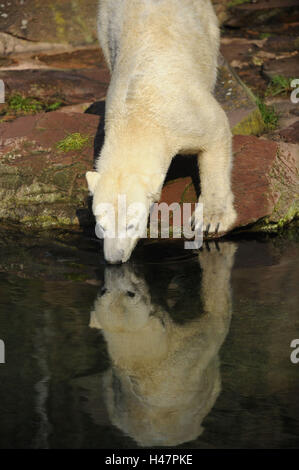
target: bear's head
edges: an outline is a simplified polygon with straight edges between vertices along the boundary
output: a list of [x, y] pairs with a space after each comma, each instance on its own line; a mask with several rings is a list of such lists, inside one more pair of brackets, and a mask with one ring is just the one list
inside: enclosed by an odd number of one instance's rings
[[104, 256], [106, 261], [112, 264], [123, 263], [129, 259], [139, 239], [147, 237], [147, 226], [150, 209], [153, 203], [159, 200], [164, 178], [161, 173], [154, 173], [149, 175], [137, 174], [133, 171], [128, 171], [112, 170], [110, 169], [102, 172], [94, 171], [87, 171], [86, 176], [89, 190], [93, 197], [93, 210], [96, 220], [96, 233], [99, 238], [103, 238], [104, 242]]

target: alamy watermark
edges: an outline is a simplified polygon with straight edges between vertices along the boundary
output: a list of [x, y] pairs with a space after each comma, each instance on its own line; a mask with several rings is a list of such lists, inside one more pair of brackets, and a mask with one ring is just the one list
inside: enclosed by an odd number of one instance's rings
[[290, 347], [295, 349], [291, 352], [290, 358], [291, 362], [294, 364], [298, 364], [299, 362], [299, 339], [293, 339], [291, 342]]
[[5, 86], [4, 81], [0, 79], [0, 104], [4, 104], [5, 102]]
[[[291, 82], [291, 87], [296, 89], [291, 92], [291, 98], [290, 98], [292, 103], [294, 104], [298, 104], [299, 102], [299, 97], [296, 95], [299, 95], [299, 79], [293, 79]], [[296, 87], [298, 88], [295, 88]]]
[[5, 362], [5, 345], [4, 341], [0, 339], [0, 364], [4, 364]]
[[[153, 204], [148, 215], [148, 208], [143, 204], [138, 202], [132, 203], [127, 206], [126, 195], [118, 195], [117, 207], [109, 203], [101, 203], [96, 206], [95, 213], [97, 221], [95, 232], [98, 238], [103, 238], [119, 239], [130, 238], [134, 239], [139, 238], [182, 238], [193, 241], [185, 241], [184, 245], [185, 249], [197, 249], [201, 247], [203, 242], [203, 204], [199, 203], [184, 203], [180, 204], [175, 202], [170, 205], [164, 202]], [[192, 210], [196, 216], [192, 222]]]

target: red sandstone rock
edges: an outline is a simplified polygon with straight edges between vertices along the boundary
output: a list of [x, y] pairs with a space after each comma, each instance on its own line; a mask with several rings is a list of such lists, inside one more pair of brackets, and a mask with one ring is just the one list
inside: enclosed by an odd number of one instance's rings
[[[235, 198], [235, 205], [238, 215], [235, 227], [243, 227], [265, 219], [265, 223], [260, 225], [259, 229], [271, 228], [275, 229], [280, 225], [289, 221], [299, 214], [299, 146], [276, 142], [252, 136], [234, 136], [234, 163], [232, 177], [232, 186]], [[162, 200], [169, 203], [182, 200], [180, 195], [184, 193], [184, 202], [194, 202], [196, 195], [190, 178], [180, 179], [163, 189]]]
[[281, 138], [286, 142], [293, 143], [299, 143], [299, 120], [298, 120], [288, 127], [279, 131], [278, 133]]
[[103, 67], [93, 68], [89, 68], [74, 70], [50, 70], [44, 69], [34, 70], [30, 69], [24, 70], [6, 70], [1, 72], [1, 78], [5, 84], [7, 97], [17, 93], [26, 96], [30, 96], [38, 99], [42, 101], [61, 101], [65, 104], [74, 104], [86, 102], [92, 102], [102, 99], [105, 97], [109, 81], [109, 72]]

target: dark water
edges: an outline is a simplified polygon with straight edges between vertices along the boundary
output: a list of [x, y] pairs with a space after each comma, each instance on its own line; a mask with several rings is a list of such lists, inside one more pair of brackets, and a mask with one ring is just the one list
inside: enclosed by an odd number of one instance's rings
[[176, 245], [152, 245], [139, 248], [128, 266], [107, 268], [101, 258], [98, 244], [91, 240], [64, 236], [63, 241], [51, 241], [44, 238], [35, 239], [1, 232], [0, 251], [0, 337], [5, 343], [6, 363], [0, 365], [0, 448], [93, 448], [120, 449], [141, 447], [220, 448], [297, 448], [299, 443], [299, 364], [292, 363], [290, 342], [299, 337], [298, 293], [298, 262], [299, 246], [293, 231], [266, 241], [219, 242], [219, 249], [213, 244], [199, 253], [190, 253]]

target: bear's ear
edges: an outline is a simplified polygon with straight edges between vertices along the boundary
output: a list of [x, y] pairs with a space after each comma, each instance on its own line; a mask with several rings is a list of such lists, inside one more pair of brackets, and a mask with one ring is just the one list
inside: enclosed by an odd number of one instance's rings
[[86, 172], [86, 177], [88, 185], [89, 191], [92, 193], [90, 194], [94, 194], [95, 188], [100, 177], [99, 173], [95, 171], [90, 171]]
[[102, 329], [102, 327], [97, 317], [96, 312], [97, 311], [92, 311], [91, 313], [89, 327], [91, 328]]

